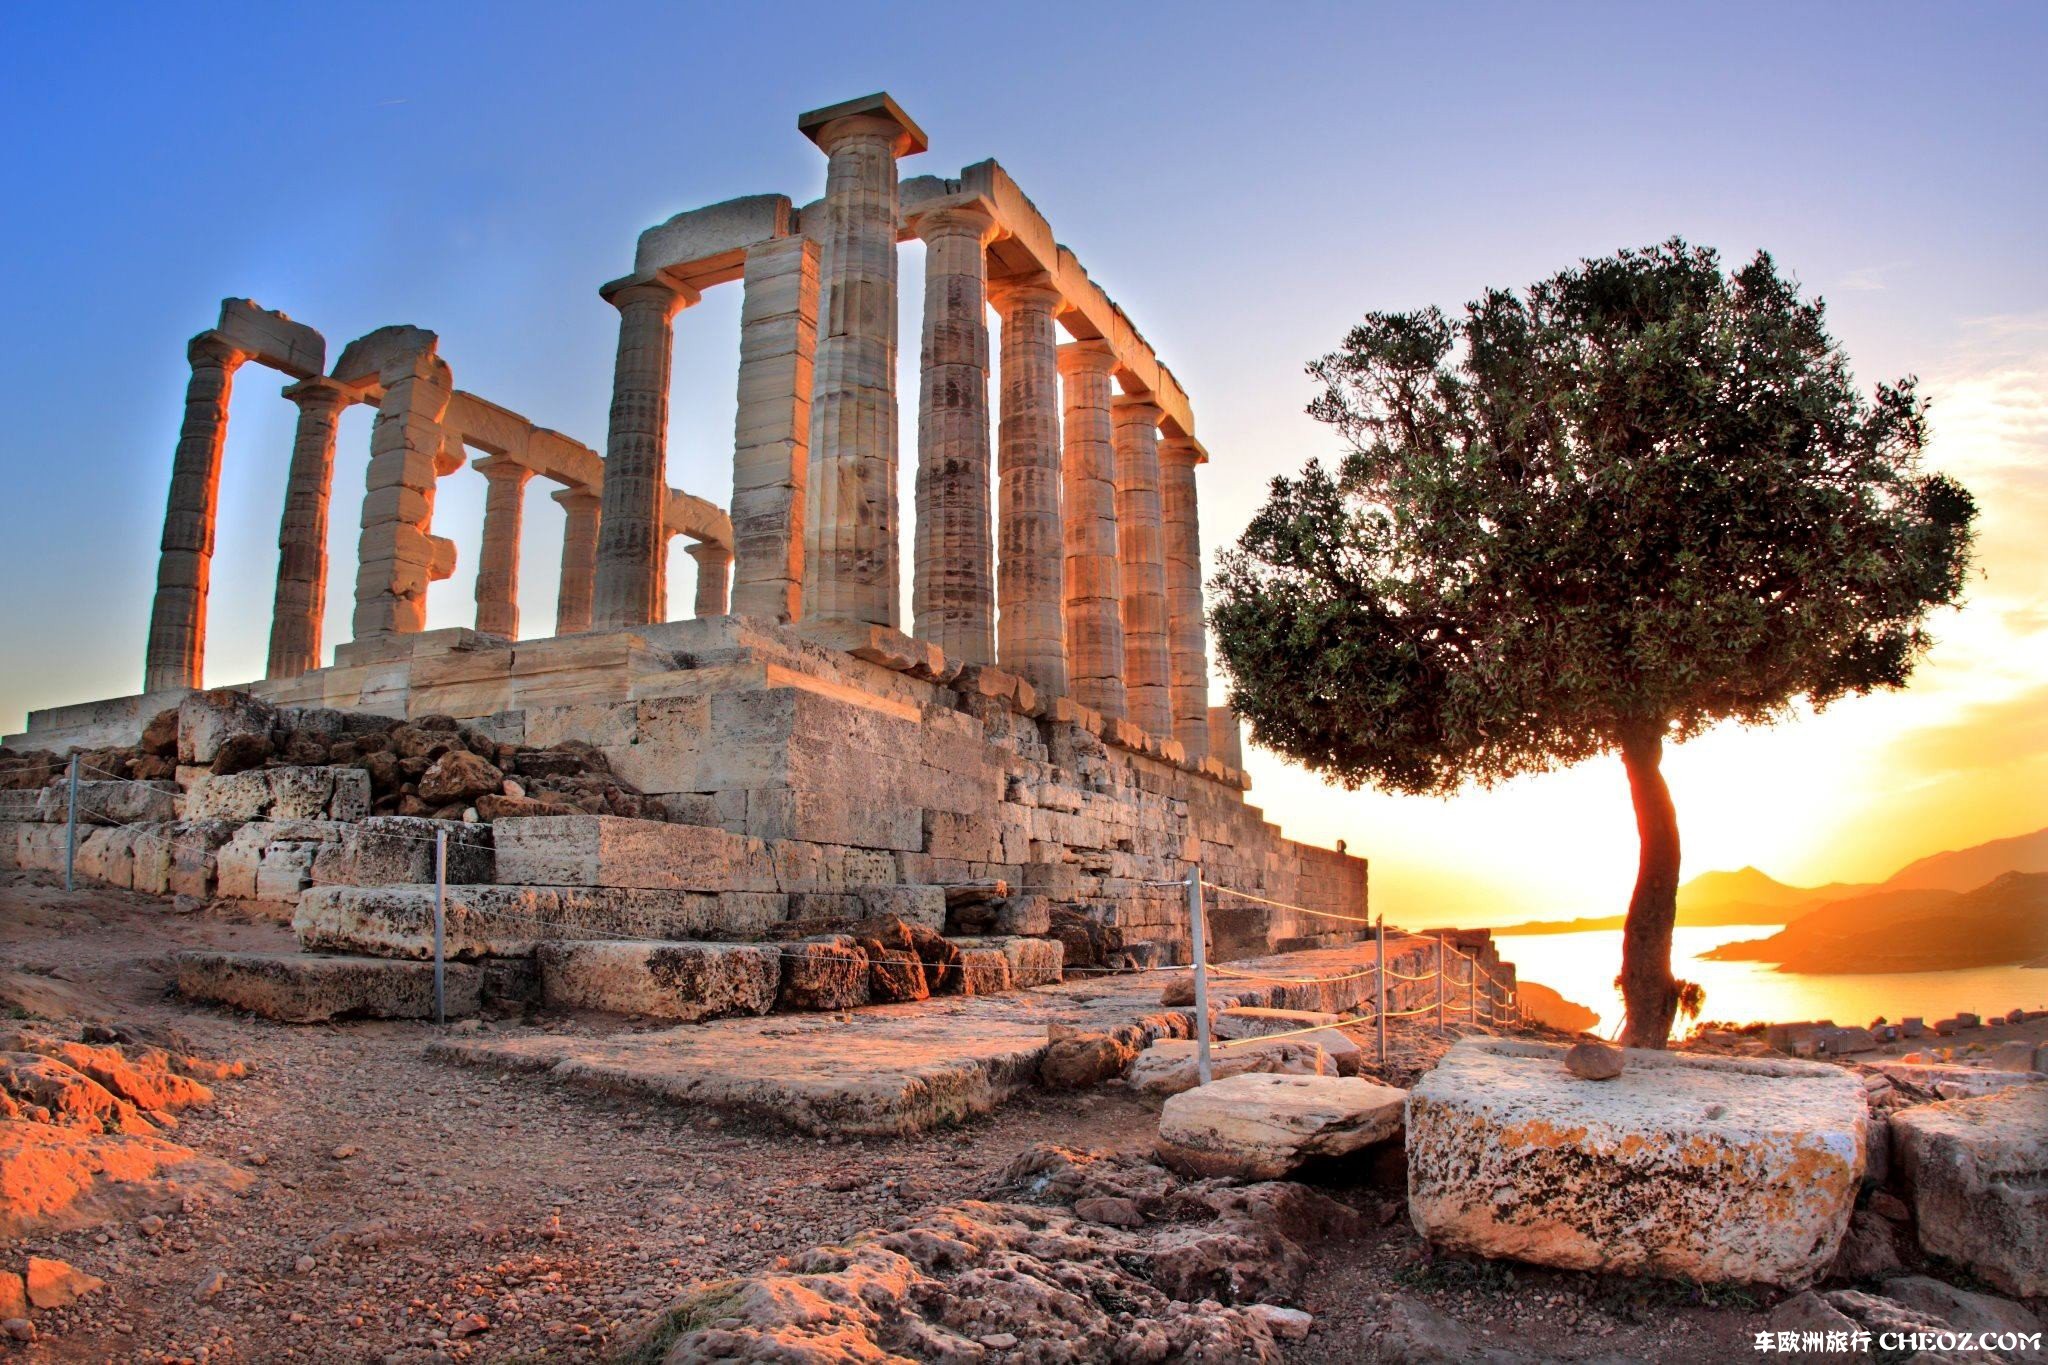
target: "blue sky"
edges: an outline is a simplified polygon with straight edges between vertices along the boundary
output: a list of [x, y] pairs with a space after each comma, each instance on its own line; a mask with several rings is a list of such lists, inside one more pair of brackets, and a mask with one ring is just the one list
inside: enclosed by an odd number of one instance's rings
[[[2033, 6], [1744, 5], [989, 7], [414, 4], [399, 6], [0, 6], [7, 210], [0, 217], [0, 370], [8, 383], [0, 553], [0, 730], [18, 729], [25, 709], [136, 690], [188, 337], [209, 325], [223, 295], [250, 296], [323, 330], [331, 348], [386, 322], [434, 328], [459, 385], [602, 448], [616, 317], [595, 288], [627, 270], [637, 232], [676, 211], [750, 192], [816, 197], [824, 160], [794, 129], [798, 111], [880, 88], [893, 92], [933, 139], [904, 174], [947, 174], [989, 155], [1000, 159], [1183, 380], [1214, 462], [1202, 472], [1204, 534], [1212, 548], [1242, 527], [1270, 476], [1332, 446], [1300, 409], [1311, 393], [1300, 368], [1366, 309], [1461, 303], [1489, 284], [1521, 285], [1577, 258], [1680, 234], [1737, 256], [1765, 246], [1828, 303], [1861, 379], [1971, 374], [2008, 396], [2048, 352], [2048, 260], [2043, 251], [2048, 10]], [[208, 681], [239, 682], [261, 673], [291, 411], [266, 370], [238, 377], [223, 490]], [[728, 493], [737, 297], [728, 288], [680, 319], [670, 481], [723, 502]], [[1416, 847], [1502, 816], [1486, 803], [1319, 802], [1311, 782], [1262, 767], [1269, 806], [1303, 832], [1371, 847], [1382, 829]], [[434, 625], [468, 622], [483, 479], [466, 470], [444, 482], [436, 529], [462, 542], [462, 566], [429, 600]], [[353, 412], [341, 431], [328, 647], [344, 636], [368, 414]], [[537, 482], [530, 497], [523, 592], [528, 634], [551, 623], [559, 515]], [[917, 248], [905, 248], [907, 366], [915, 366]], [[1792, 873], [1838, 870], [1780, 838], [1769, 844]], [[2027, 680], [2000, 674], [1955, 704], [2008, 700]], [[1994, 466], [2022, 465], [2038, 431], [2024, 424]], [[2003, 579], [2007, 604], [2029, 599], [2031, 566]]]

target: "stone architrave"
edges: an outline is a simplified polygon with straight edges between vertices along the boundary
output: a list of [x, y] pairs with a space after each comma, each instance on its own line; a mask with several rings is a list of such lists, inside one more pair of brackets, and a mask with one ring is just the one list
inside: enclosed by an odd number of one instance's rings
[[806, 113], [798, 125], [828, 156], [826, 196], [804, 226], [820, 243], [821, 322], [817, 342], [805, 532], [804, 615], [808, 618], [842, 618], [895, 628], [900, 621], [897, 531], [897, 409], [895, 391], [897, 308], [898, 158], [925, 150], [924, 134], [885, 94]]
[[1206, 640], [1196, 470], [1203, 457], [1200, 446], [1188, 437], [1169, 436], [1159, 442], [1166, 593], [1168, 616], [1169, 682], [1173, 737], [1181, 743], [1189, 760], [1197, 763], [1210, 752]]
[[987, 211], [958, 206], [916, 216], [912, 226], [926, 246], [912, 598], [913, 634], [967, 664], [995, 663], [994, 550], [991, 531], [986, 248], [998, 229]]
[[358, 548], [354, 639], [423, 631], [428, 584], [452, 576], [455, 563], [453, 543], [430, 532], [437, 480], [462, 465], [461, 449], [447, 441], [441, 422], [453, 393], [451, 372], [430, 341], [421, 348], [396, 357], [379, 373], [384, 391], [373, 428]]
[[1111, 387], [1116, 358], [1106, 342], [1088, 341], [1062, 344], [1057, 355], [1064, 396], [1063, 465], [1064, 612], [1070, 696], [1078, 703], [1113, 719], [1126, 715], [1125, 645], [1121, 614], [1122, 595], [1117, 525], [1116, 458], [1111, 411]]
[[320, 667], [328, 565], [327, 544], [338, 414], [355, 399], [345, 387], [324, 378], [312, 378], [287, 387], [283, 394], [298, 405], [299, 413], [279, 535], [279, 560], [266, 677], [293, 678]]
[[997, 445], [998, 485], [997, 556], [997, 661], [1002, 668], [1026, 679], [1043, 692], [1063, 696], [1069, 689], [1063, 594], [1065, 554], [1062, 534], [1059, 356], [1055, 317], [1062, 298], [1048, 276], [1042, 274], [1007, 280], [991, 290], [1001, 319], [1001, 385]]
[[1173, 734], [1165, 570], [1161, 531], [1160, 461], [1157, 440], [1160, 407], [1146, 394], [1118, 395], [1113, 404], [1116, 467], [1115, 493], [1125, 657], [1126, 716], [1132, 723], [1162, 739]]
[[160, 564], [146, 652], [144, 692], [201, 686], [207, 607], [221, 465], [234, 372], [250, 357], [213, 331], [194, 338], [187, 349], [191, 369], [160, 546]]
[[620, 326], [604, 472], [592, 611], [593, 625], [600, 629], [643, 626], [661, 619], [662, 561], [666, 546], [664, 515], [667, 496], [666, 448], [673, 349], [673, 320], [677, 312], [698, 300], [697, 292], [658, 276], [618, 280], [600, 292], [620, 311]]
[[475, 461], [472, 466], [488, 480], [479, 567], [475, 588], [477, 608], [474, 626], [479, 632], [517, 639], [519, 626], [518, 586], [519, 554], [524, 494], [533, 470], [502, 457], [494, 456]]
[[819, 284], [817, 244], [804, 237], [785, 237], [748, 248], [745, 255], [732, 505], [734, 570], [731, 611], [785, 624], [803, 615], [806, 497]]
[[694, 616], [701, 618], [727, 615], [729, 608], [729, 573], [733, 560], [732, 550], [714, 542], [705, 541], [691, 544], [685, 550], [695, 563], [697, 570], [694, 601]]
[[581, 485], [557, 491], [550, 496], [565, 509], [565, 523], [555, 633], [561, 635], [580, 633], [591, 629], [593, 589], [601, 503], [600, 495]]

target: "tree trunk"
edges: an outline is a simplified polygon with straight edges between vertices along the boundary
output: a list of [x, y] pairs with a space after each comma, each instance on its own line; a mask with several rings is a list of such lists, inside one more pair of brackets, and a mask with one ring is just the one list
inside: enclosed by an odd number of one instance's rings
[[1670, 963], [1681, 848], [1675, 808], [1661, 771], [1662, 726], [1632, 728], [1621, 737], [1621, 751], [1629, 781], [1640, 841], [1638, 874], [1624, 926], [1621, 984], [1626, 1010], [1626, 1024], [1621, 1040], [1624, 1046], [1661, 1048], [1666, 1045], [1677, 1009], [1678, 993]]

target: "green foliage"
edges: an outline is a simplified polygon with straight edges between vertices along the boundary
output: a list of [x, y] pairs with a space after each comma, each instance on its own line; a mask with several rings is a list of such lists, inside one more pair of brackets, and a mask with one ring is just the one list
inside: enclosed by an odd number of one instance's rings
[[1964, 584], [1976, 505], [1959, 484], [1921, 469], [1927, 410], [1911, 378], [1861, 395], [1824, 323], [1822, 303], [1804, 300], [1766, 254], [1727, 274], [1715, 253], [1677, 242], [1582, 263], [1518, 294], [1493, 289], [1454, 319], [1437, 310], [1371, 314], [1309, 372], [1325, 387], [1309, 410], [1346, 440], [1341, 463], [1273, 480], [1270, 500], [1220, 562], [1211, 615], [1235, 708], [1252, 722], [1252, 739], [1343, 783], [1433, 794], [1567, 765], [1619, 746], [1622, 736], [1688, 738], [1723, 720], [1769, 724], [1800, 698], [1816, 710], [1844, 696], [1901, 685], [1931, 642], [1922, 622], [1933, 607], [1957, 602]]

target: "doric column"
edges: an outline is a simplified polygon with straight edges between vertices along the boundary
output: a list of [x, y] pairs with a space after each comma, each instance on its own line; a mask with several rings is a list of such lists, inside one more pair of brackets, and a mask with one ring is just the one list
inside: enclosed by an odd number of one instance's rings
[[1239, 718], [1230, 706], [1210, 707], [1207, 718], [1209, 737], [1209, 753], [1231, 768], [1242, 770], [1242, 749]]
[[604, 473], [592, 621], [598, 629], [641, 626], [660, 620], [661, 556], [667, 543], [661, 529], [667, 490], [665, 461], [675, 313], [697, 299], [696, 292], [661, 278], [634, 277], [606, 286], [602, 292], [621, 314]]
[[987, 396], [989, 363], [985, 248], [997, 230], [988, 212], [963, 206], [919, 215], [912, 224], [927, 248], [922, 340], [913, 579], [913, 634], [964, 663], [990, 664], [995, 661], [994, 547], [992, 542], [989, 414]]
[[999, 608], [997, 658], [1002, 667], [1031, 681], [1039, 690], [1058, 695], [1069, 691], [1063, 596], [1059, 351], [1054, 319], [1062, 297], [1043, 274], [1000, 283], [992, 292], [1001, 320], [1001, 373], [998, 436], [997, 602]]
[[1162, 412], [1149, 394], [1119, 395], [1114, 402], [1116, 462], [1116, 503], [1126, 669], [1127, 717], [1146, 732], [1163, 738], [1172, 735], [1165, 571], [1161, 532], [1160, 470], [1156, 428]]
[[557, 609], [556, 635], [566, 635], [588, 631], [591, 625], [595, 562], [599, 528], [601, 497], [584, 486], [561, 489], [550, 496], [564, 508], [566, 514]]
[[1117, 524], [1116, 461], [1111, 413], [1111, 388], [1115, 359], [1106, 342], [1086, 341], [1060, 345], [1057, 359], [1064, 395], [1062, 490], [1063, 494], [1064, 606], [1070, 696], [1110, 718], [1126, 715], [1125, 662]]
[[699, 618], [728, 615], [729, 590], [729, 571], [733, 561], [733, 553], [730, 548], [713, 542], [703, 541], [687, 545], [686, 552], [696, 563], [697, 573], [693, 614]]
[[266, 677], [291, 678], [320, 667], [328, 564], [327, 547], [333, 466], [339, 413], [354, 399], [346, 389], [328, 378], [314, 378], [286, 387], [283, 394], [298, 405], [299, 412], [279, 534], [279, 560]]
[[453, 391], [449, 367], [428, 347], [395, 362], [379, 375], [384, 391], [373, 427], [359, 542], [353, 634], [356, 640], [424, 630], [428, 584], [450, 577], [456, 564], [453, 543], [430, 532], [438, 477], [458, 470], [464, 458], [459, 447], [448, 441], [441, 424]]
[[788, 237], [749, 247], [745, 257], [731, 517], [736, 571], [730, 599], [732, 612], [779, 622], [794, 622], [803, 614], [804, 538], [818, 294], [818, 247], [806, 237]]
[[475, 625], [477, 631], [516, 640], [519, 627], [518, 578], [524, 493], [533, 471], [497, 455], [472, 462], [474, 468], [488, 479], [478, 576], [475, 588], [477, 607]]
[[898, 157], [924, 150], [924, 136], [885, 95], [805, 114], [798, 124], [829, 157], [821, 223], [806, 226], [820, 241], [821, 325], [818, 336], [807, 496], [804, 613], [807, 618], [844, 618], [892, 627], [898, 626], [897, 406], [894, 392], [897, 320]]
[[187, 349], [191, 370], [179, 439], [177, 443], [161, 541], [158, 579], [146, 649], [144, 691], [201, 687], [207, 606], [221, 462], [234, 371], [249, 357], [214, 332], [195, 337]]
[[1190, 759], [1197, 761], [1209, 753], [1209, 716], [1205, 620], [1196, 474], [1196, 466], [1204, 459], [1200, 445], [1187, 437], [1167, 437], [1159, 442], [1169, 655], [1169, 682], [1173, 737], [1180, 741]]

